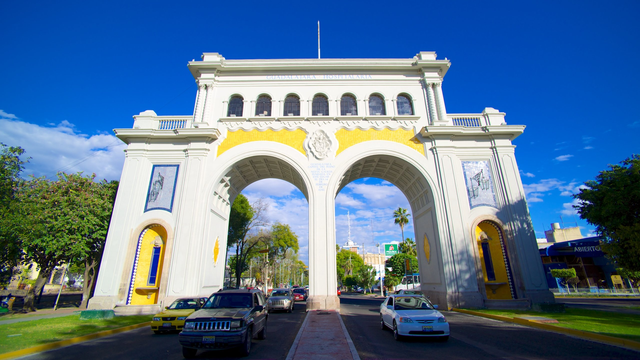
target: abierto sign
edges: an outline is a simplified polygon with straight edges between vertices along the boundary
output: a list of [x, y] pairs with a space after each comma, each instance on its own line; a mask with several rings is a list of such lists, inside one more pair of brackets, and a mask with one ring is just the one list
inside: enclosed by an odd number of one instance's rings
[[385, 256], [386, 257], [390, 257], [395, 255], [399, 253], [398, 244], [384, 244]]

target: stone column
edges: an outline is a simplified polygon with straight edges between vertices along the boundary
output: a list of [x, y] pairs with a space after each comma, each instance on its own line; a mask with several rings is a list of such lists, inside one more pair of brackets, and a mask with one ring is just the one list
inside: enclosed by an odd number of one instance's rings
[[440, 120], [439, 119], [436, 109], [435, 104], [435, 97], [434, 93], [433, 88], [434, 83], [426, 81], [427, 91], [427, 97], [429, 114], [433, 124]]
[[341, 307], [337, 295], [336, 245], [335, 236], [335, 202], [333, 197], [327, 195], [324, 189], [320, 190], [315, 188], [309, 198], [309, 263], [310, 295], [307, 301], [307, 310], [337, 310]]
[[435, 94], [438, 113], [439, 120], [442, 121], [447, 121], [446, 110], [443, 95], [442, 88], [442, 84], [441, 82], [434, 84], [435, 88]]
[[202, 100], [203, 94], [206, 90], [205, 89], [205, 85], [203, 84], [198, 84], [198, 90], [194, 107], [193, 114], [194, 115], [193, 120], [195, 122], [200, 122], [202, 119], [203, 113]]

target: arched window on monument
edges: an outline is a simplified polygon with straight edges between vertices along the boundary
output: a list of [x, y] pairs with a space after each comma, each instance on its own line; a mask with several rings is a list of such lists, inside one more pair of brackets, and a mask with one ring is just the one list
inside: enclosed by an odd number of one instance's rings
[[288, 95], [285, 100], [284, 107], [284, 115], [287, 116], [300, 116], [300, 100], [298, 96], [294, 95]]
[[260, 95], [257, 101], [256, 110], [256, 116], [271, 116], [271, 106], [272, 104], [271, 99], [272, 98], [267, 95]]
[[344, 116], [353, 116], [357, 115], [357, 106], [356, 99], [351, 95], [346, 94], [342, 96], [341, 101], [341, 115]]
[[327, 116], [329, 115], [329, 111], [328, 100], [326, 96], [322, 95], [317, 95], [313, 97], [312, 108], [312, 116]]
[[375, 94], [370, 96], [369, 101], [369, 115], [386, 115], [385, 104], [383, 98], [379, 95]]
[[244, 101], [242, 97], [238, 95], [235, 95], [230, 99], [229, 104], [228, 110], [227, 117], [241, 117], [243, 114], [243, 109]]
[[412, 104], [411, 100], [408, 95], [404, 94], [401, 94], [397, 96], [397, 101], [398, 115], [414, 115]]

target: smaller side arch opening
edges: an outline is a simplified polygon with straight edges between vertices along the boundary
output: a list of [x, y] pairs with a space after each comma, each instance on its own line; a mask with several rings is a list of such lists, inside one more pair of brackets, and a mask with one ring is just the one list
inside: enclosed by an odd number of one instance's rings
[[155, 224], [147, 227], [139, 234], [136, 251], [129, 283], [126, 302], [127, 305], [149, 305], [158, 303], [158, 297], [167, 238], [167, 232], [165, 228], [160, 225]]

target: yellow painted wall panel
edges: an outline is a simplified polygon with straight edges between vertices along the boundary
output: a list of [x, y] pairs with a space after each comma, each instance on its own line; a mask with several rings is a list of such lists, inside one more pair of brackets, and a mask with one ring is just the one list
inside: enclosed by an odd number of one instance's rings
[[380, 130], [374, 129], [366, 129], [368, 130], [356, 129], [351, 130], [341, 129], [336, 132], [336, 137], [339, 143], [339, 147], [336, 154], [337, 155], [348, 148], [354, 145], [368, 141], [375, 140], [393, 141], [394, 142], [405, 145], [419, 152], [420, 154], [425, 155], [423, 144], [415, 138], [413, 131], [402, 129], [393, 130], [391, 129], [384, 129]]
[[303, 145], [306, 136], [306, 132], [300, 129], [290, 130], [283, 129], [281, 130], [275, 130], [269, 129], [262, 131], [255, 129], [248, 131], [240, 129], [235, 131], [229, 131], [226, 138], [219, 146], [217, 155], [219, 156], [228, 150], [238, 145], [256, 141], [271, 141], [283, 144], [291, 147], [299, 151], [303, 154], [306, 154]]

